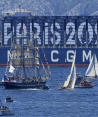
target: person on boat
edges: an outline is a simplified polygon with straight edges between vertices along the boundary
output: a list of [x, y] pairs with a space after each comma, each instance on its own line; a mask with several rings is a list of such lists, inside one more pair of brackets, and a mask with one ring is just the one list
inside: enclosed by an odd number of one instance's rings
[[20, 78], [19, 74], [17, 77], [18, 78]]
[[11, 81], [10, 83], [11, 79], [9, 77], [9, 84], [11, 84]]
[[6, 105], [5, 108], [5, 110], [8, 110], [9, 109]]
[[38, 80], [41, 81], [42, 81], [41, 76], [40, 76]]
[[7, 96], [6, 98], [6, 102], [13, 102], [13, 98], [12, 100], [10, 96]]
[[34, 76], [33, 75], [33, 80], [36, 81], [36, 77]]

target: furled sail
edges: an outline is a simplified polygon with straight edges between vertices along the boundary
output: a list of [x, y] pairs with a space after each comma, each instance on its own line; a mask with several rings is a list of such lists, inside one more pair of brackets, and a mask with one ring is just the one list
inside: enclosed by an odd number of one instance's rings
[[29, 39], [28, 40], [28, 45], [33, 49], [34, 49], [34, 45], [31, 43]]
[[35, 64], [38, 65], [39, 65], [39, 59], [37, 57], [35, 60]]
[[10, 59], [10, 63], [13, 63], [14, 66], [22, 66], [22, 64], [26, 65], [25, 66], [31, 65], [30, 66], [35, 64], [35, 58], [26, 58], [25, 57], [24, 62], [22, 60], [22, 58], [17, 59], [17, 58], [13, 59]]
[[17, 49], [15, 50], [20, 50], [22, 47], [18, 44], [16, 44], [15, 48]]
[[[13, 51], [12, 53], [12, 57], [15, 58], [18, 56], [22, 56], [22, 50], [18, 51]], [[30, 51], [26, 51], [25, 49], [24, 54], [24, 56], [29, 56], [27, 57], [32, 56], [33, 56], [32, 52]]]

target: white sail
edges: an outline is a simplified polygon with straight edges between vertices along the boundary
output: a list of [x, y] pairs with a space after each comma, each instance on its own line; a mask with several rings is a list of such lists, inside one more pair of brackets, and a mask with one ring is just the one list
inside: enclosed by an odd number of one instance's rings
[[71, 74], [66, 78], [68, 79], [64, 82], [63, 87], [67, 87], [69, 85], [70, 77], [71, 79]]
[[73, 89], [74, 89], [75, 84], [76, 80], [76, 66], [74, 64], [74, 76], [72, 81], [71, 84], [70, 88]]
[[96, 76], [98, 76], [98, 64], [96, 54], [95, 56], [95, 68]]
[[85, 76], [90, 77], [95, 77], [96, 73], [95, 71], [95, 67], [94, 63], [95, 65], [94, 60], [94, 54], [89, 65], [85, 74]]
[[12, 73], [13, 73], [15, 69], [11, 64], [10, 67], [9, 72]]
[[74, 67], [76, 54], [76, 51], [75, 51], [73, 59], [73, 61], [71, 69], [69, 76], [68, 76], [66, 81], [64, 82], [63, 87], [68, 87], [72, 73]]

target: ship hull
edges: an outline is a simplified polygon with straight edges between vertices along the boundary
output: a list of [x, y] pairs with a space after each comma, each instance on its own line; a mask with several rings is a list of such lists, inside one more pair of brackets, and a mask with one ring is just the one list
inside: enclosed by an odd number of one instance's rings
[[47, 85], [46, 87], [46, 82], [37, 82], [33, 83], [35, 82], [31, 83], [21, 83], [9, 82], [11, 83], [7, 82], [2, 82], [2, 83], [6, 90], [7, 89], [25, 89], [30, 88], [43, 89], [48, 89]]
[[1, 111], [2, 115], [14, 115], [13, 111], [11, 110], [3, 110], [5, 111]]
[[95, 86], [93, 85], [89, 86], [77, 86], [74, 88], [93, 88]]

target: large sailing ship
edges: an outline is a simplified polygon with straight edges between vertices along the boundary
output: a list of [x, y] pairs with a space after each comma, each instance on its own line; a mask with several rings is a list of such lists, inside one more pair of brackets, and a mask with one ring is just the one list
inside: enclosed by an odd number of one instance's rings
[[[32, 43], [30, 42], [28, 37], [15, 37], [10, 50], [11, 53], [10, 60], [6, 69], [6, 71], [4, 75], [4, 77], [1, 82], [5, 87], [6, 89], [23, 88], [35, 88], [48, 89], [48, 87], [46, 85], [46, 81], [49, 79], [50, 75], [48, 77], [47, 72], [41, 60], [39, 54], [39, 48], [37, 46], [38, 38], [35, 38], [33, 42]], [[41, 61], [42, 67], [40, 68], [39, 60], [40, 61]], [[43, 74], [42, 72], [43, 70]]]

